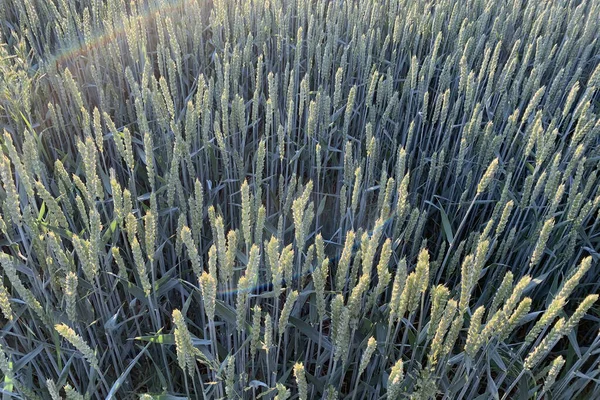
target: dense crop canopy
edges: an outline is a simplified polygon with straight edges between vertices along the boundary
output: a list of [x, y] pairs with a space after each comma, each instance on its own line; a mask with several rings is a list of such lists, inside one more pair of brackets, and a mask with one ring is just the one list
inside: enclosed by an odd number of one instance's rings
[[322, 399], [600, 399], [599, 273], [600, 224], [600, 1], [379, 0], [0, 0], [0, 392], [4, 398], [39, 399]]

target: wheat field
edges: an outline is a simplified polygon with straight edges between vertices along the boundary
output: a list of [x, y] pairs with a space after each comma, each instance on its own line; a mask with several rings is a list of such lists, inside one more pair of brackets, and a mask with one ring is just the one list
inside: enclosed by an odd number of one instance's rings
[[67, 0], [0, 0], [0, 398], [7, 399], [276, 399], [421, 400], [600, 399], [600, 115], [600, 0], [505, 1], [483, 0]]

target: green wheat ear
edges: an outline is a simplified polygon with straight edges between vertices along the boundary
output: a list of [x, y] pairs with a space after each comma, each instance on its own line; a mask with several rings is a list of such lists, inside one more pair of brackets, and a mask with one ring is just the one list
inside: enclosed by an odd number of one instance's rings
[[99, 370], [99, 363], [94, 351], [73, 329], [68, 326], [64, 324], [56, 324], [55, 327], [56, 331], [76, 348], [84, 357], [90, 364], [94, 369]]
[[555, 222], [554, 218], [550, 218], [544, 222], [543, 226], [541, 230], [530, 260], [530, 268], [537, 266], [537, 265], [541, 259], [551, 232], [554, 228]]
[[0, 253], [0, 266], [3, 267], [4, 271], [10, 282], [13, 288], [32, 310], [43, 322], [47, 324], [49, 323], [49, 319], [41, 304], [30, 290], [26, 288], [17, 274], [17, 270], [13, 259], [5, 253]]
[[20, 210], [20, 203], [16, 187], [12, 175], [9, 159], [3, 153], [0, 159], [0, 177], [3, 184], [3, 188], [6, 193], [6, 198], [4, 201], [4, 205], [3, 209], [15, 225], [20, 226], [22, 221], [22, 216]]
[[60, 400], [62, 399], [59, 393], [59, 389], [57, 388], [55, 383], [52, 379], [48, 379], [46, 382], [46, 386], [48, 390], [52, 400]]
[[325, 287], [326, 281], [329, 275], [329, 258], [324, 258], [319, 268], [314, 271], [312, 275], [316, 293], [316, 301], [317, 311], [320, 319], [325, 319]]
[[226, 377], [225, 379], [226, 383], [225, 391], [228, 398], [234, 398], [236, 393], [235, 390], [235, 384], [236, 380], [235, 373], [235, 357], [231, 355], [227, 356]]
[[449, 289], [443, 285], [437, 285], [431, 292], [431, 305], [430, 320], [428, 330], [428, 338], [432, 337], [441, 319], [450, 294]]
[[68, 272], [66, 276], [63, 289], [66, 303], [66, 307], [67, 315], [70, 321], [75, 322], [77, 318], [76, 308], [78, 279], [76, 274], [72, 272]]
[[4, 316], [9, 322], [13, 320], [13, 313], [11, 304], [10, 304], [8, 292], [2, 283], [4, 278], [0, 274], [0, 310]]
[[277, 393], [275, 397], [273, 398], [276, 400], [286, 400], [290, 398], [291, 396], [291, 392], [282, 384], [277, 382], [276, 387]]
[[67, 384], [63, 388], [65, 392], [67, 400], [85, 400], [85, 397], [76, 391], [71, 385]]
[[291, 312], [298, 297], [298, 291], [292, 291], [288, 296], [282, 309], [278, 325], [278, 331], [280, 338], [285, 331], [286, 327], [288, 323]]
[[214, 274], [203, 272], [200, 278], [200, 286], [204, 303], [204, 306], [208, 320], [210, 321], [214, 321], [217, 289], [217, 280]]
[[251, 340], [250, 353], [252, 357], [255, 357], [259, 346], [261, 327], [262, 314], [262, 310], [259, 305], [255, 305], [255, 306], [252, 310], [253, 312], [252, 321]]
[[387, 384], [388, 398], [391, 399], [399, 399], [401, 392], [401, 387], [404, 377], [404, 366], [403, 361], [399, 358], [393, 366], [389, 375]]
[[294, 365], [293, 370], [297, 385], [299, 398], [301, 400], [308, 400], [308, 386], [305, 375], [305, 369], [303, 363], [299, 362]]
[[566, 303], [568, 298], [581, 279], [591, 267], [592, 258], [588, 256], [582, 260], [579, 266], [570, 278], [566, 281], [561, 289], [552, 301], [542, 316], [528, 333], [525, 339], [526, 343], [531, 343], [544, 328], [547, 327], [562, 310]]
[[367, 346], [361, 358], [358, 371], [358, 376], [362, 375], [362, 374], [368, 365], [375, 350], [377, 345], [377, 341], [374, 337], [370, 337], [367, 343]]
[[12, 364], [8, 356], [6, 355], [2, 346], [0, 346], [0, 370], [4, 375], [4, 376], [9, 378], [11, 380], [13, 379], [14, 375]]
[[175, 309], [172, 314], [173, 322], [175, 326], [175, 331], [174, 333], [178, 363], [181, 369], [186, 372], [192, 377], [194, 376], [196, 365], [196, 357], [198, 350], [193, 346], [191, 334], [188, 329], [183, 316], [179, 310]]
[[475, 311], [471, 317], [471, 319], [467, 335], [466, 343], [464, 348], [467, 355], [468, 355], [472, 358], [474, 358], [479, 349], [480, 343], [479, 339], [481, 332], [481, 323], [485, 310], [485, 306], [479, 306]]
[[555, 382], [557, 377], [561, 371], [565, 363], [565, 359], [561, 356], [558, 356], [552, 361], [551, 366], [546, 377], [544, 381], [543, 391], [546, 392], [553, 386]]

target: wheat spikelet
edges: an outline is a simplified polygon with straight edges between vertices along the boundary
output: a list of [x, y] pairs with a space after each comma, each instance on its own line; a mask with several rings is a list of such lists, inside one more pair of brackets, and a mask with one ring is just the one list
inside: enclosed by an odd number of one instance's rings
[[298, 291], [292, 291], [288, 296], [284, 305], [282, 309], [278, 324], [278, 333], [280, 337], [282, 336], [285, 331], [285, 329], [289, 320], [290, 315], [294, 305], [298, 297]]
[[359, 204], [360, 195], [362, 186], [363, 174], [363, 170], [362, 166], [358, 166], [355, 170], [355, 175], [351, 200], [351, 211], [354, 216], [356, 214], [356, 210]]
[[225, 261], [219, 271], [219, 277], [221, 278], [221, 282], [224, 283], [229, 282], [229, 281], [233, 274], [234, 267], [237, 249], [238, 237], [237, 230], [230, 230], [227, 235], [227, 248], [225, 256]]
[[138, 243], [137, 237], [134, 237], [131, 243], [131, 248], [133, 255], [136, 271], [140, 280], [141, 285], [145, 295], [149, 296], [152, 290], [152, 287], [148, 278], [148, 271], [146, 265], [139, 242]]
[[325, 286], [329, 273], [329, 259], [325, 258], [322, 262], [319, 268], [314, 271], [312, 275], [313, 280], [315, 288], [316, 295], [316, 299], [317, 311], [321, 320], [325, 319]]
[[56, 331], [76, 348], [84, 357], [90, 364], [94, 369], [99, 370], [99, 364], [94, 351], [80, 336], [76, 334], [74, 330], [68, 326], [64, 324], [56, 324], [55, 327]]
[[565, 325], [564, 330], [564, 335], [570, 331], [577, 326], [579, 322], [587, 312], [596, 302], [600, 296], [596, 294], [591, 294], [586, 296], [579, 306], [577, 308], [575, 312], [570, 317]]
[[471, 317], [471, 319], [467, 335], [466, 343], [464, 348], [466, 353], [472, 358], [474, 358], [478, 350], [479, 350], [478, 343], [479, 336], [481, 332], [481, 323], [485, 310], [485, 306], [479, 306], [475, 311]]
[[391, 274], [388, 269], [388, 264], [390, 259], [392, 255], [392, 244], [391, 239], [387, 239], [384, 243], [381, 249], [379, 262], [378, 262], [376, 270], [377, 270], [378, 281], [377, 285], [369, 298], [367, 308], [369, 308], [376, 303], [377, 298], [386, 291], [388, 286], [391, 279]]
[[191, 335], [188, 329], [183, 316], [179, 310], [175, 309], [172, 314], [172, 317], [175, 328], [174, 334], [177, 354], [177, 358], [180, 368], [186, 372], [193, 378], [196, 365], [195, 357], [198, 350], [193, 345]]
[[299, 362], [294, 364], [293, 370], [297, 385], [298, 389], [299, 399], [302, 400], [308, 400], [308, 386], [305, 375], [305, 371], [303, 363]]
[[[0, 171], [4, 171], [4, 167], [9, 171], [7, 171], [10, 176], [10, 164], [8, 164], [8, 158], [13, 164], [20, 181], [25, 187], [25, 189], [28, 196], [32, 197], [34, 196], [33, 185], [32, 186], [33, 180], [28, 170], [23, 163], [14, 145], [11, 135], [5, 130], [3, 131], [4, 141], [3, 145], [7, 148], [9, 157], [3, 160], [0, 164], [2, 168]], [[4, 182], [4, 172], [2, 172], [2, 179]], [[6, 165], [2, 166], [3, 163], [7, 163]], [[62, 165], [58, 159], [59, 165]], [[7, 195], [13, 195], [7, 192]]]
[[549, 325], [562, 310], [566, 303], [568, 298], [581, 279], [591, 267], [591, 257], [586, 257], [581, 262], [579, 266], [574, 273], [565, 283], [558, 293], [556, 295], [542, 316], [528, 333], [525, 339], [525, 343], [531, 343], [544, 328]]
[[282, 384], [277, 382], [276, 387], [277, 393], [274, 398], [276, 400], [286, 400], [290, 398], [291, 394], [291, 392]]
[[399, 299], [396, 316], [398, 318], [402, 318], [407, 310], [411, 313], [415, 311], [418, 306], [419, 300], [419, 296], [416, 294], [418, 285], [416, 281], [416, 275], [414, 271], [407, 276], [403, 290], [401, 295]]
[[393, 366], [389, 375], [388, 380], [388, 392], [387, 394], [389, 399], [396, 399], [400, 398], [401, 390], [401, 385], [404, 378], [404, 365], [402, 359], [399, 359]]
[[227, 251], [225, 234], [225, 230], [223, 217], [220, 215], [215, 218], [214, 225], [214, 231], [216, 240], [218, 260], [221, 267], [223, 267], [226, 261], [227, 256], [226, 255]]
[[181, 240], [185, 245], [187, 249], [189, 258], [194, 272], [197, 277], [200, 277], [202, 274], [201, 259], [193, 239], [191, 231], [188, 226], [183, 226], [180, 232], [180, 236]]
[[257, 243], [261, 243], [262, 241], [263, 232], [266, 218], [266, 210], [264, 206], [260, 205], [257, 212], [254, 237], [254, 242]]
[[52, 400], [62, 400], [61, 396], [59, 394], [59, 390], [56, 386], [55, 382], [51, 379], [47, 379], [49, 380], [46, 380], [46, 387], [47, 387]]
[[553, 360], [550, 368], [544, 382], [543, 391], [546, 392], [555, 384], [556, 379], [565, 363], [565, 359], [561, 356], [559, 356]]
[[372, 357], [377, 345], [377, 341], [374, 337], [370, 337], [367, 343], [367, 346], [361, 358], [358, 371], [358, 376], [361, 376], [364, 371], [368, 365]]
[[47, 322], [48, 319], [44, 310], [41, 304], [30, 290], [25, 287], [19, 277], [18, 278], [16, 267], [12, 259], [6, 253], [0, 253], [0, 263], [13, 288], [21, 296], [24, 301], [42, 321]]
[[76, 391], [73, 387], [68, 384], [63, 387], [65, 392], [67, 400], [85, 400], [85, 397]]
[[489, 310], [489, 315], [494, 314], [500, 305], [507, 299], [513, 284], [513, 275], [511, 271], [507, 271], [503, 278], [503, 279], [495, 294], [493, 299], [492, 304]]
[[502, 331], [499, 335], [499, 339], [504, 342], [508, 336], [522, 319], [526, 314], [528, 314], [531, 308], [532, 299], [526, 296], [519, 304], [510, 316], [509, 320], [504, 325]]
[[451, 298], [447, 303], [431, 344], [429, 355], [429, 363], [431, 367], [437, 364], [439, 355], [443, 352], [444, 347], [447, 347], [448, 338], [446, 339], [446, 343], [444, 343], [444, 337], [451, 325], [457, 310], [457, 304], [455, 300]]
[[252, 325], [251, 336], [251, 340], [250, 353], [252, 357], [255, 357], [258, 347], [260, 339], [260, 335], [262, 314], [262, 310], [259, 305], [255, 305], [253, 309]]
[[491, 182], [495, 174], [498, 167], [498, 160], [496, 157], [491, 163], [486, 170], [481, 179], [477, 187], [477, 194], [484, 193], [487, 188]]
[[356, 328], [358, 321], [360, 317], [361, 305], [363, 299], [363, 295], [366, 291], [370, 283], [370, 276], [365, 272], [360, 278], [358, 284], [353, 288], [349, 297], [347, 307], [350, 313], [350, 321], [353, 328]]
[[6, 355], [2, 346], [0, 346], [0, 370], [4, 374], [5, 378], [6, 379], [12, 381], [14, 378], [14, 373], [12, 363], [8, 355]]
[[264, 347], [267, 353], [268, 354], [270, 350], [273, 346], [273, 327], [272, 318], [271, 316], [268, 312], [265, 316], [264, 329], [264, 335], [263, 339]]
[[70, 321], [75, 322], [77, 318], [76, 308], [78, 279], [76, 274], [72, 272], [68, 272], [66, 276], [63, 289], [66, 302], [66, 309], [68, 317]]
[[217, 276], [217, 252], [216, 247], [214, 244], [209, 248], [208, 255], [208, 259], [209, 273], [213, 276]]
[[9, 299], [8, 293], [6, 289], [2, 283], [4, 278], [0, 275], [0, 310], [6, 319], [10, 322], [13, 320], [13, 311]]
[[306, 208], [308, 204], [313, 187], [312, 181], [309, 181], [305, 187], [300, 197], [295, 200], [292, 205], [292, 210], [295, 229], [295, 235], [296, 245], [298, 249], [303, 250], [306, 239], [305, 223], [313, 219], [308, 217]]
[[[334, 359], [337, 361], [341, 359], [344, 363], [348, 354], [348, 350], [350, 335], [349, 327], [351, 315], [349, 307], [343, 307], [343, 299], [342, 301], [342, 306], [338, 315], [335, 322], [336, 328], [335, 330], [336, 334], [334, 337], [334, 344], [335, 348], [334, 353]], [[335, 304], [336, 308], [340, 308], [338, 304]]]
[[336, 289], [341, 291], [345, 287], [346, 283], [347, 276], [353, 250], [355, 235], [354, 231], [347, 232], [344, 247], [338, 265], [336, 279]]
[[442, 317], [445, 308], [447, 303], [450, 292], [448, 288], [443, 285], [437, 285], [431, 292], [431, 304], [430, 321], [427, 333], [429, 339], [431, 339]]
[[[290, 244], [282, 249], [279, 258], [279, 267], [281, 271], [280, 273], [286, 281], [291, 281], [293, 277], [293, 273], [292, 269], [293, 265], [294, 253], [295, 253], [292, 245]], [[281, 280], [276, 284], [280, 285]]]
[[227, 357], [226, 376], [226, 380], [225, 378], [226, 383], [225, 390], [227, 398], [234, 398], [236, 393], [235, 388], [235, 357], [230, 355]]
[[241, 212], [241, 217], [242, 229], [243, 237], [247, 247], [251, 246], [252, 240], [251, 231], [252, 220], [251, 215], [252, 209], [252, 205], [249, 190], [249, 186], [247, 181], [243, 181], [241, 188], [241, 203], [242, 207]]
[[199, 279], [200, 286], [206, 314], [209, 321], [214, 321], [217, 286], [217, 280], [214, 273], [203, 272]]
[[236, 328], [238, 332], [241, 332], [244, 326], [245, 321], [246, 317], [246, 304], [248, 295], [248, 291], [251, 286], [250, 282], [247, 276], [243, 275], [238, 281], [238, 285], [236, 304]]
[[6, 197], [3, 204], [3, 210], [5, 214], [9, 216], [15, 225], [20, 226], [22, 219], [20, 209], [20, 204], [15, 184], [13, 180], [10, 166], [10, 162], [6, 156], [3, 153], [0, 162], [0, 174], [3, 184], [3, 188], [6, 193]]
[[551, 219], [546, 220], [541, 230], [530, 260], [530, 268], [536, 266], [540, 261], [544, 251], [551, 232], [553, 230], [555, 222], [554, 218], [549, 218]]
[[158, 225], [157, 216], [150, 210], [144, 215], [145, 225], [144, 235], [145, 241], [146, 253], [151, 264], [154, 260], [154, 256], [156, 245], [156, 241], [157, 223]]
[[547, 354], [564, 334], [564, 330], [566, 323], [565, 319], [561, 317], [555, 324], [552, 329], [548, 334], [529, 354], [525, 360], [523, 366], [526, 370], [530, 370], [536, 366]]
[[429, 254], [428, 250], [424, 248], [419, 252], [417, 265], [415, 271], [415, 280], [417, 292], [420, 294], [425, 292], [428, 286], [429, 282]]

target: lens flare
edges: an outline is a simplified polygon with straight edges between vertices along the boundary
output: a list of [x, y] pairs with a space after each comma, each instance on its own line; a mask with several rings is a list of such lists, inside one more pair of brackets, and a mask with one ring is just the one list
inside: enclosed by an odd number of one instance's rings
[[64, 48], [45, 62], [50, 66], [63, 67], [67, 62], [89, 54], [96, 49], [104, 47], [120, 38], [125, 37], [129, 25], [138, 24], [142, 26], [148, 26], [152, 21], [161, 19], [168, 14], [177, 12], [179, 11], [185, 13], [188, 7], [197, 6], [196, 0], [163, 0], [147, 4], [134, 16], [126, 20], [121, 20], [118, 26], [98, 31], [89, 40], [80, 40]]

